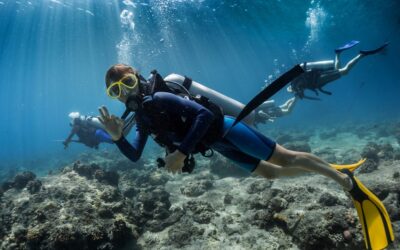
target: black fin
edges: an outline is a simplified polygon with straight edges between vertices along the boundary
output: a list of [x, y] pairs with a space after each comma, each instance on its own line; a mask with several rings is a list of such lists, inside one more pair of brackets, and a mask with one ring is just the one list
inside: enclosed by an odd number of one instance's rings
[[[243, 109], [237, 117], [235, 121], [232, 126], [233, 127], [245, 117], [249, 114], [265, 101], [266, 101], [280, 90], [297, 77], [301, 75], [304, 71], [300, 65], [297, 65], [282, 75], [263, 90], [252, 99]], [[228, 129], [226, 133], [230, 130]]]

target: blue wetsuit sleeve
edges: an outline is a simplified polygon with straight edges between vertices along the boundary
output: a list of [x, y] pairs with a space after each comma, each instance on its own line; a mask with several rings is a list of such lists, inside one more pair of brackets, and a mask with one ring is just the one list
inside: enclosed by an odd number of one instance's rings
[[156, 106], [172, 115], [178, 116], [184, 119], [188, 119], [192, 121], [191, 127], [182, 141], [178, 147], [178, 150], [187, 155], [191, 153], [194, 149], [197, 143], [203, 138], [212, 122], [214, 121], [215, 117], [211, 111], [199, 104], [194, 101], [190, 100], [184, 98], [170, 93], [164, 92], [159, 92], [153, 95], [153, 101], [156, 105]]
[[122, 153], [130, 160], [135, 162], [140, 159], [141, 156], [145, 145], [147, 141], [148, 137], [148, 133], [145, 132], [142, 128], [139, 122], [136, 125], [136, 134], [135, 138], [132, 143], [132, 144], [129, 143], [124, 136], [120, 136], [122, 137], [117, 141], [114, 141], [117, 146]]
[[111, 137], [107, 132], [102, 129], [97, 129], [95, 135], [97, 139], [99, 142], [103, 142], [112, 144], [113, 142], [112, 138]]

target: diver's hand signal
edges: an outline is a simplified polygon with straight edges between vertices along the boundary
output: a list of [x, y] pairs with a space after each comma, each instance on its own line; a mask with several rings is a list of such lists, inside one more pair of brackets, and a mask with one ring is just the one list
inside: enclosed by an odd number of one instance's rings
[[164, 160], [167, 171], [171, 173], [181, 173], [184, 166], [184, 162], [186, 157], [186, 155], [182, 153], [178, 150], [175, 150], [175, 151], [167, 155]]
[[116, 141], [120, 139], [121, 138], [124, 124], [123, 120], [119, 118], [114, 115], [110, 115], [107, 108], [103, 106], [99, 108], [99, 110], [100, 116], [98, 117], [99, 121], [103, 124], [105, 129], [107, 132], [112, 138], [112, 140]]

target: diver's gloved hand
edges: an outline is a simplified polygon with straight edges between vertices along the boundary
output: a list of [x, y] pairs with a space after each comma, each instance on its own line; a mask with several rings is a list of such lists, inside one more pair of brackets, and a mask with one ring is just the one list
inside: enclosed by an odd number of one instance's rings
[[122, 135], [124, 124], [123, 120], [119, 118], [114, 115], [110, 115], [107, 108], [103, 106], [99, 108], [100, 116], [99, 118], [98, 116], [99, 121], [104, 125], [104, 128], [107, 132], [112, 138], [113, 141], [116, 141], [120, 139]]
[[175, 150], [175, 151], [169, 154], [165, 157], [165, 166], [168, 172], [175, 173], [181, 173], [184, 166], [184, 161], [186, 157], [187, 156], [178, 150]]
[[66, 141], [63, 141], [62, 144], [64, 145], [64, 149], [67, 149], [68, 148], [68, 144], [70, 144]]

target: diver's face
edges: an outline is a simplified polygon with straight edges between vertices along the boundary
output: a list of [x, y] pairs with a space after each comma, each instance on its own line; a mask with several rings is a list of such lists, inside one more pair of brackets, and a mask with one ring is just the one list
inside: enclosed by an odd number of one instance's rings
[[119, 79], [117, 79], [113, 82], [107, 87], [107, 94], [111, 97], [117, 99], [121, 102], [125, 103], [132, 94], [137, 94], [139, 90], [139, 81], [138, 77], [134, 74], [130, 72], [124, 72], [124, 73], [120, 75]]
[[121, 86], [121, 93], [119, 97], [118, 98], [119, 101], [123, 103], [126, 103], [127, 100], [130, 95], [137, 94], [138, 92], [138, 87], [137, 87], [133, 89], [129, 89], [124, 86]]

